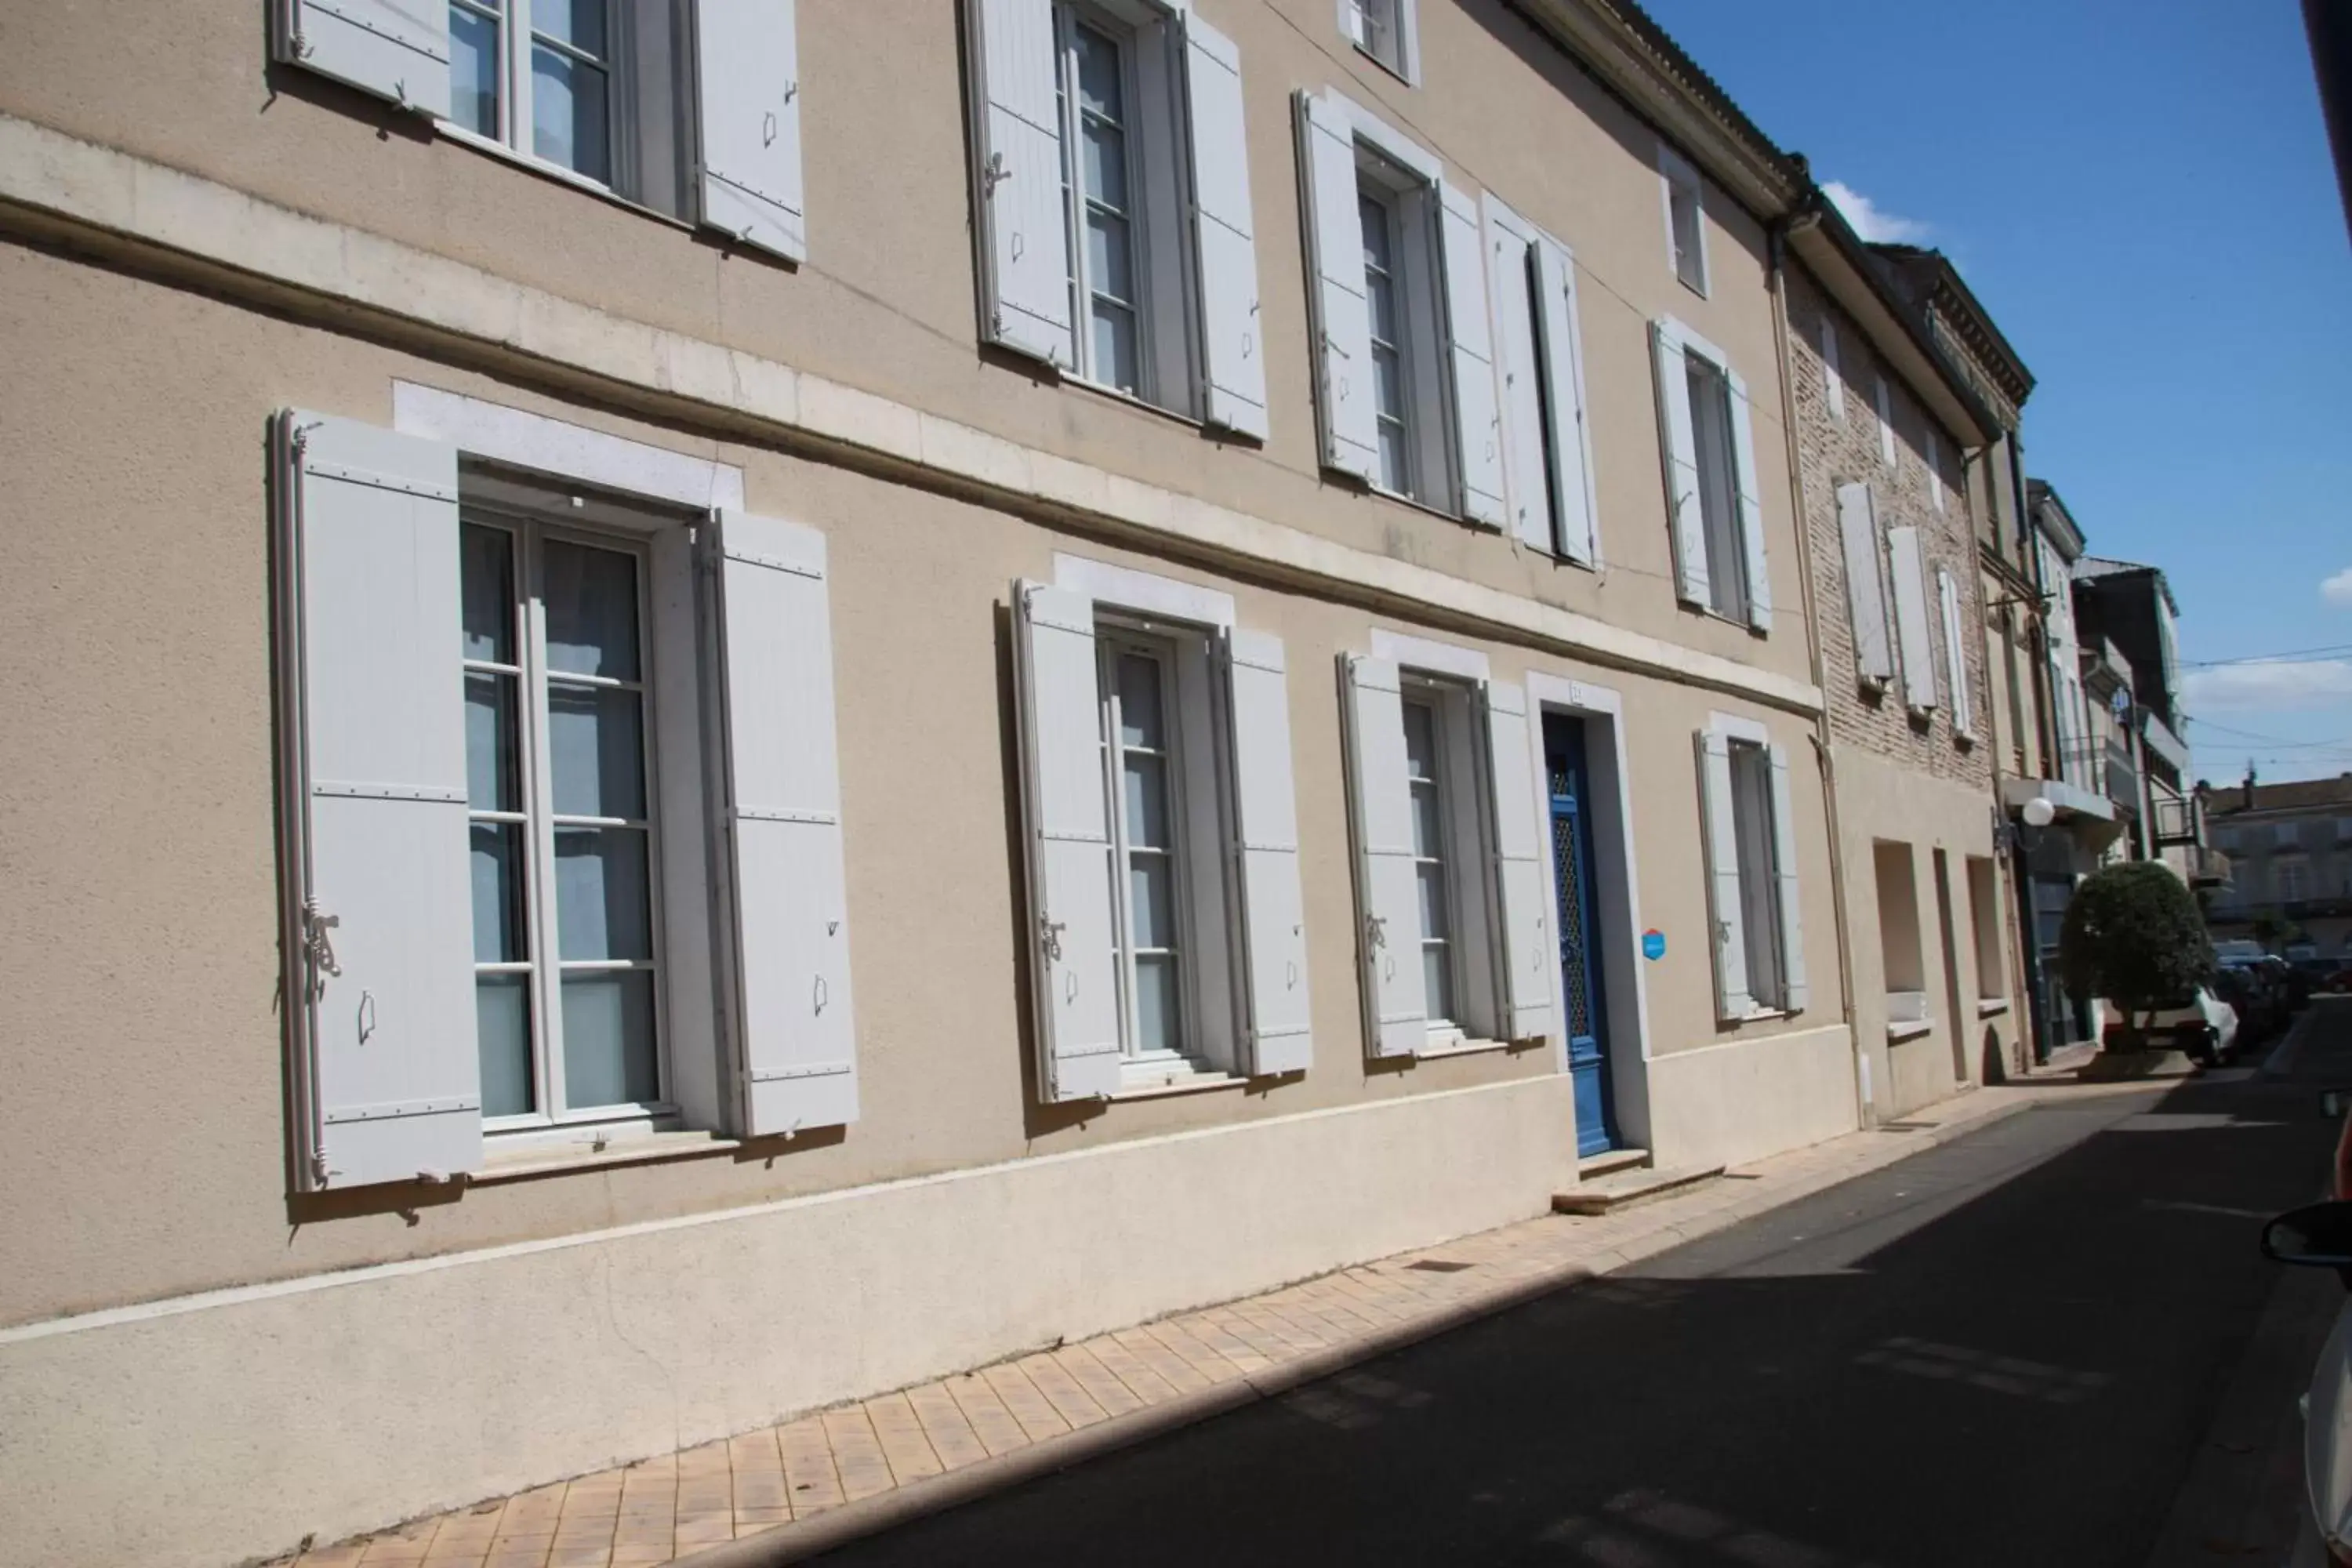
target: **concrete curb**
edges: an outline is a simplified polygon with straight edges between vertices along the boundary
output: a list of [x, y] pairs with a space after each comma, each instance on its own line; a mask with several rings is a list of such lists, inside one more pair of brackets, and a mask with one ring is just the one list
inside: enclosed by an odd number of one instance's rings
[[1598, 1249], [1595, 1257], [1501, 1281], [1478, 1295], [1435, 1308], [1421, 1317], [998, 1456], [674, 1560], [668, 1568], [769, 1568], [798, 1563], [863, 1539], [1254, 1404], [1626, 1267], [1885, 1167], [2032, 1109], [2040, 1098], [2022, 1098], [1953, 1121], [1922, 1129], [1896, 1142], [1760, 1199], [1717, 1206]]

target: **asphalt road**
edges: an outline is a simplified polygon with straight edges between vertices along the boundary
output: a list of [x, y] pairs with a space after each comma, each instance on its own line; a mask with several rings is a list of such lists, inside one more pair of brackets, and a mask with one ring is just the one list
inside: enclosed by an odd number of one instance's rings
[[[2289, 1408], [2316, 1342], [2309, 1276], [2286, 1324], [2273, 1305], [2286, 1276], [2255, 1251], [2260, 1218], [2317, 1195], [2335, 1131], [2317, 1113], [2312, 1083], [2352, 1079], [2352, 1027], [2333, 1028], [2283, 1084], [2241, 1069], [2167, 1090], [2063, 1100], [1734, 1229], [1300, 1390], [826, 1555], [829, 1568], [1012, 1563], [1047, 1564], [1591, 1563], [1606, 1568], [1993, 1568], [2142, 1564], [2208, 1478], [2210, 1435], [2224, 1407]], [[2236, 1542], [2212, 1542], [2213, 1562], [2277, 1563]]]

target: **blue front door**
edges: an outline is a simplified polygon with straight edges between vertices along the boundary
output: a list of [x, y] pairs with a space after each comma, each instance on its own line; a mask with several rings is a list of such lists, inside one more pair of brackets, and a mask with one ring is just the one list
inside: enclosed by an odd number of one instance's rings
[[1592, 881], [1591, 801], [1582, 720], [1546, 713], [1543, 727], [1559, 906], [1559, 958], [1580, 1157], [1619, 1146], [1604, 1042], [1606, 1036], [1598, 920]]

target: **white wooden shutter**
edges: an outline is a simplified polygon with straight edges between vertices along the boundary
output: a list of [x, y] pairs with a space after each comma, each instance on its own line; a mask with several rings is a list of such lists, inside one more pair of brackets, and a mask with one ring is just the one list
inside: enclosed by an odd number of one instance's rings
[[280, 420], [279, 679], [286, 767], [284, 981], [295, 1033], [299, 1184], [307, 1190], [446, 1176], [479, 1168], [483, 1151], [473, 968], [460, 617], [457, 454], [454, 447], [341, 419], [289, 411]]
[[697, 0], [701, 222], [753, 247], [798, 261], [806, 257], [796, 32], [796, 0]]
[[1838, 486], [1837, 503], [1857, 671], [1862, 679], [1882, 686], [1894, 677], [1895, 664], [1885, 584], [1885, 569], [1873, 495], [1867, 483], [1854, 482]]
[[814, 529], [730, 510], [717, 517], [715, 545], [721, 677], [729, 889], [734, 917], [731, 987], [736, 1002], [745, 1133], [757, 1136], [854, 1122], [858, 1105], [839, 791], [825, 539]]
[[1714, 971], [1719, 1019], [1743, 1019], [1753, 1008], [1747, 969], [1744, 918], [1728, 738], [1720, 732], [1702, 731], [1696, 734], [1704, 849], [1706, 862]]
[[1790, 765], [1785, 749], [1776, 743], [1769, 748], [1773, 837], [1772, 849], [1782, 954], [1782, 990], [1779, 1005], [1790, 1013], [1804, 1010], [1809, 1001], [1804, 953], [1797, 844], [1792, 826], [1792, 798]]
[[1663, 319], [1653, 323], [1654, 359], [1657, 380], [1662, 452], [1679, 599], [1704, 607], [1711, 603], [1709, 564], [1707, 560], [1685, 347], [1680, 330]]
[[1507, 1037], [1517, 1041], [1545, 1036], [1552, 1032], [1552, 968], [1559, 952], [1550, 937], [1544, 857], [1545, 833], [1539, 831], [1534, 785], [1531, 726], [1524, 689], [1513, 684], [1488, 680], [1482, 685], [1488, 738], [1496, 876], [1502, 928], [1499, 948], [1503, 970]]
[[447, 0], [280, 0], [277, 57], [424, 114], [446, 119], [450, 112], [451, 94]]
[[1937, 707], [1937, 690], [1933, 662], [1932, 635], [1928, 616], [1924, 563], [1916, 528], [1898, 527], [1888, 531], [1893, 594], [1906, 703], [1912, 710], [1925, 713]]
[[1234, 628], [1225, 639], [1235, 797], [1248, 1021], [1248, 1070], [1254, 1077], [1301, 1071], [1312, 1067], [1312, 1042], [1297, 840], [1297, 807], [1283, 646], [1279, 638], [1263, 632]]
[[1552, 553], [1556, 549], [1549, 481], [1546, 466], [1543, 394], [1535, 316], [1529, 231], [1522, 220], [1490, 193], [1485, 198], [1489, 292], [1495, 323], [1495, 366], [1499, 383], [1508, 531], [1528, 547]]
[[1973, 707], [1967, 657], [1967, 647], [1961, 600], [1958, 584], [1951, 572], [1939, 566], [1936, 574], [1944, 631], [1947, 680], [1951, 722], [1958, 735], [1973, 735]]
[[1239, 50], [1229, 39], [1189, 11], [1183, 15], [1195, 245], [1200, 276], [1206, 421], [1265, 440], [1270, 433]]
[[1946, 501], [1940, 439], [1932, 425], [1926, 428], [1924, 436], [1925, 462], [1930, 498], [1934, 510], [1939, 513], [1946, 510]]
[[1897, 462], [1897, 450], [1895, 437], [1890, 387], [1883, 374], [1874, 379], [1874, 402], [1879, 429], [1879, 441], [1882, 462], [1892, 468]]
[[1502, 436], [1485, 250], [1476, 203], [1461, 186], [1440, 181], [1442, 261], [1446, 283], [1447, 324], [1460, 469], [1460, 513], [1470, 521], [1500, 529], [1505, 520]]
[[1587, 566], [1598, 565], [1597, 500], [1592, 471], [1573, 258], [1568, 249], [1539, 234], [1535, 241], [1539, 348], [1549, 424], [1550, 487], [1559, 510], [1557, 523], [1559, 549], [1567, 557]]
[[1105, 759], [1092, 599], [1078, 591], [1024, 582], [1014, 589], [1029, 898], [1041, 1098], [1052, 1102], [1105, 1096], [1118, 1088], [1121, 1058], [1114, 921], [1112, 847], [1107, 814]]
[[1318, 384], [1318, 408], [1323, 464], [1370, 482], [1379, 475], [1376, 407], [1371, 382], [1370, 341], [1353, 132], [1341, 105], [1303, 90], [1297, 95], [1299, 153], [1306, 205]]
[[1765, 524], [1754, 449], [1752, 407], [1745, 378], [1727, 367], [1725, 372], [1730, 394], [1731, 431], [1740, 528], [1748, 589], [1748, 615], [1751, 627], [1769, 633], [1773, 610], [1765, 540]]
[[1374, 1057], [1412, 1056], [1427, 1039], [1426, 994], [1422, 963], [1420, 915], [1398, 666], [1392, 661], [1360, 656], [1346, 659], [1347, 710], [1359, 889], [1363, 923], [1360, 935], [1369, 1051]]
[[1076, 365], [1057, 97], [1055, 30], [1051, 0], [969, 0], [973, 57], [979, 79], [974, 88], [977, 210], [985, 299], [985, 332], [991, 342], [1065, 368]]
[[1842, 371], [1838, 333], [1833, 319], [1825, 313], [1821, 321], [1821, 350], [1824, 369], [1827, 405], [1832, 417], [1841, 423], [1845, 419], [1844, 380]]

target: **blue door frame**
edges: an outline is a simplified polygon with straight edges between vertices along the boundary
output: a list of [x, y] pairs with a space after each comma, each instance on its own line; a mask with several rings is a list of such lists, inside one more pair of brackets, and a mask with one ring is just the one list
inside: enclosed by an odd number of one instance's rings
[[1591, 1156], [1620, 1146], [1605, 1044], [1607, 1034], [1599, 922], [1594, 891], [1590, 783], [1582, 719], [1546, 712], [1542, 723], [1558, 900], [1558, 925], [1569, 1064], [1573, 1084], [1580, 1156]]

